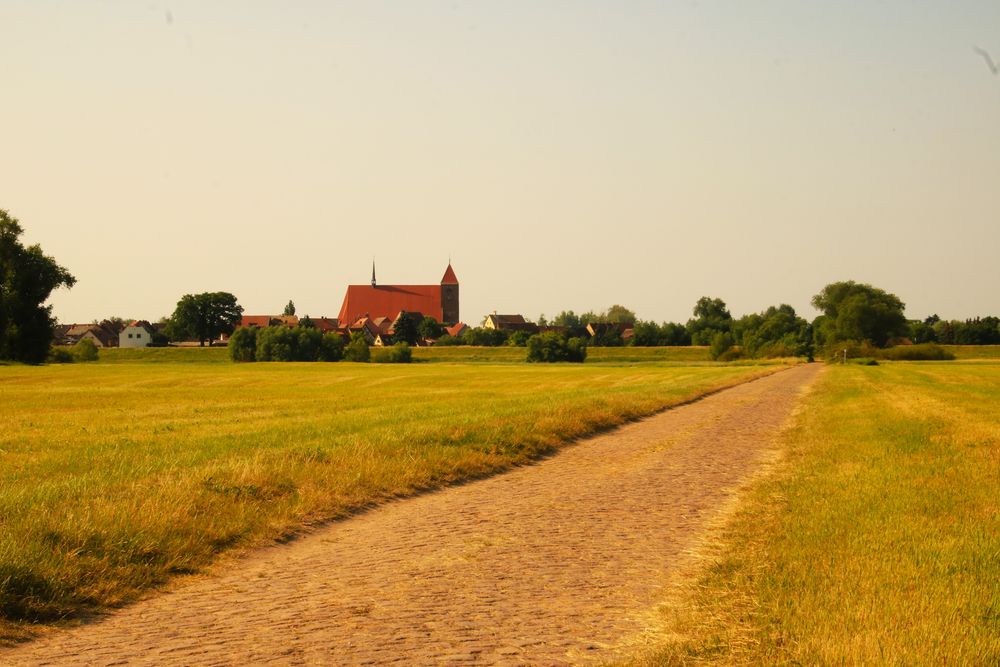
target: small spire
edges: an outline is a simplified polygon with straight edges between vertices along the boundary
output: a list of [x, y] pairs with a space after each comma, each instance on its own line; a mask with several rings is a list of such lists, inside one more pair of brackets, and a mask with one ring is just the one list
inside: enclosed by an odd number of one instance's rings
[[373, 256], [372, 272], [371, 281], [371, 286], [376, 288], [375, 260]]

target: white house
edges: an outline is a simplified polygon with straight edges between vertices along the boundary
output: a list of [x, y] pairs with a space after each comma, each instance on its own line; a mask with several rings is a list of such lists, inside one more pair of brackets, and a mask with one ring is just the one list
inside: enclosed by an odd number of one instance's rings
[[133, 348], [146, 347], [152, 343], [153, 333], [153, 329], [149, 322], [143, 320], [141, 321], [133, 321], [120, 332], [119, 337], [119, 348]]

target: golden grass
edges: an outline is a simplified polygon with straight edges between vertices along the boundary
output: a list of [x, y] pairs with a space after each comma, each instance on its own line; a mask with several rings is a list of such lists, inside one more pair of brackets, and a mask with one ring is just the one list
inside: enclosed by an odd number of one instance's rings
[[294, 532], [312, 522], [336, 518], [387, 499], [494, 472], [536, 458], [572, 438], [662, 409], [710, 390], [771, 372], [773, 367], [710, 365], [692, 367], [650, 366], [415, 364], [410, 365], [213, 363], [214, 350], [182, 350], [178, 363], [163, 358], [177, 350], [145, 351], [161, 363], [139, 363], [144, 356], [120, 349], [118, 364], [105, 352], [102, 363], [0, 368], [0, 641], [25, 636], [28, 622], [45, 623], [122, 603], [176, 574], [197, 571], [225, 550], [253, 545]]
[[733, 518], [705, 544], [696, 576], [673, 589], [664, 610], [661, 646], [638, 663], [652, 664], [999, 664], [1000, 654], [1000, 364], [925, 363], [887, 363], [878, 367], [830, 366], [783, 440], [784, 457], [775, 474], [757, 484]]

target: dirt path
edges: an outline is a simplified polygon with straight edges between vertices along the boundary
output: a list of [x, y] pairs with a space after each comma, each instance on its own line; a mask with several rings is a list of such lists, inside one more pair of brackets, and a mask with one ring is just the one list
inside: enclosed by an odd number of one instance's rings
[[702, 527], [761, 458], [792, 409], [801, 390], [817, 375], [817, 363], [787, 370], [584, 441], [540, 463], [493, 478], [398, 502], [325, 528], [290, 544], [265, 548], [223, 575], [198, 579], [127, 608], [101, 622], [54, 633], [0, 655], [2, 664], [277, 664], [471, 663], [540, 664], [587, 663], [615, 657], [615, 644], [643, 629], [642, 615], [655, 604], [660, 586]]

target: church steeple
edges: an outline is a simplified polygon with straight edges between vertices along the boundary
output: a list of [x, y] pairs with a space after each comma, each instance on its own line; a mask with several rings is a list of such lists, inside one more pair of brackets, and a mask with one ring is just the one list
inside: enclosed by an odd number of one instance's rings
[[459, 322], [459, 282], [451, 265], [449, 257], [449, 262], [444, 275], [441, 281], [441, 291], [442, 323], [449, 324], [455, 324]]
[[375, 260], [373, 259], [372, 269], [371, 284], [372, 287], [376, 287], [376, 281], [375, 264]]

